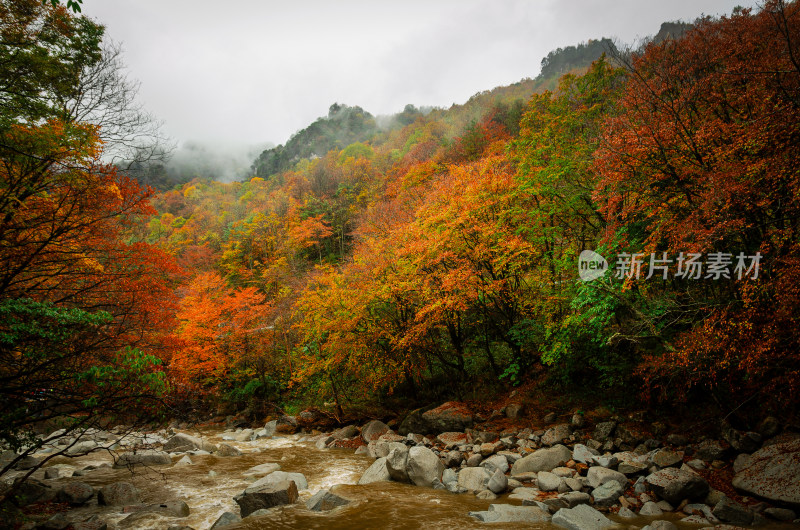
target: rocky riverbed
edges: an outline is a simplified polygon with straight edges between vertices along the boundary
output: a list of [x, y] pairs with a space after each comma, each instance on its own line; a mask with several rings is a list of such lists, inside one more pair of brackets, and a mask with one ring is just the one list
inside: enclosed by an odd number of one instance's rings
[[[496, 432], [475, 429], [472, 416], [462, 404], [448, 403], [436, 409], [413, 413], [395, 430], [377, 420], [328, 432], [298, 432], [297, 418], [282, 417], [256, 429], [231, 428], [165, 429], [150, 433], [95, 432], [44, 448], [6, 477], [12, 481], [38, 460], [66, 445], [73, 454], [52, 459], [19, 490], [28, 518], [22, 528], [167, 528], [178, 529], [237, 528], [452, 528], [500, 526], [543, 528], [797, 528], [797, 509], [800, 505], [800, 438], [791, 434], [724, 431], [723, 440], [708, 439], [694, 444], [677, 433], [655, 440], [612, 420], [589, 426], [581, 415], [537, 431], [529, 428]], [[733, 484], [725, 483], [727, 469]]]

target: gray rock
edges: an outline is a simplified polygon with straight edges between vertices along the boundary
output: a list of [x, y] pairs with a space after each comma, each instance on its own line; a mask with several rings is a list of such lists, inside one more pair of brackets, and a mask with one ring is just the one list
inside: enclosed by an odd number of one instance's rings
[[550, 448], [540, 449], [531, 454], [516, 461], [512, 467], [511, 473], [515, 476], [524, 473], [529, 472], [550, 471], [555, 468], [563, 465], [572, 458], [572, 451], [562, 445], [557, 445]]
[[647, 516], [659, 516], [663, 514], [663, 510], [653, 501], [645, 502], [639, 512], [640, 515]]
[[661, 468], [672, 467], [679, 467], [682, 463], [682, 456], [676, 452], [669, 449], [660, 449], [653, 455], [652, 459], [653, 463]]
[[210, 528], [210, 530], [216, 530], [236, 524], [241, 522], [242, 518], [238, 515], [231, 512], [224, 512], [213, 524]]
[[487, 489], [488, 490], [483, 490], [478, 492], [475, 494], [476, 498], [483, 500], [495, 500], [498, 496], [493, 492]]
[[351, 503], [349, 499], [344, 498], [332, 493], [327, 490], [320, 490], [306, 502], [307, 509], [314, 511], [326, 511]]
[[87, 454], [91, 452], [100, 448], [101, 446], [97, 441], [93, 440], [85, 440], [76, 443], [68, 448], [66, 452], [69, 455], [73, 456]]
[[270, 438], [274, 436], [277, 431], [277, 420], [273, 420], [266, 423], [264, 429], [264, 437]]
[[434, 452], [427, 448], [422, 446], [415, 446], [410, 449], [408, 453], [407, 474], [411, 482], [417, 486], [432, 487], [435, 481], [440, 481], [444, 470], [444, 465]]
[[585, 424], [585, 419], [583, 413], [577, 412], [571, 417], [571, 423], [572, 427], [578, 429], [582, 428]]
[[24, 481], [21, 476], [14, 480], [14, 484], [17, 488], [17, 493], [14, 501], [19, 506], [26, 506], [33, 503], [53, 500], [57, 494], [56, 490], [43, 482], [30, 478]]
[[332, 437], [337, 440], [342, 440], [352, 438], [358, 435], [358, 428], [354, 425], [348, 425], [331, 433]]
[[751, 464], [738, 472], [733, 479], [733, 486], [739, 490], [778, 503], [785, 503], [794, 506], [800, 506], [800, 480], [796, 480], [800, 475], [800, 438], [789, 441], [766, 446], [751, 455], [752, 460]]
[[406, 483], [410, 481], [407, 468], [408, 464], [409, 450], [404, 444], [402, 447], [394, 447], [389, 453], [386, 459], [386, 466], [391, 480]]
[[57, 513], [48, 519], [44, 522], [36, 526], [37, 529], [46, 530], [64, 530], [70, 526], [70, 522], [63, 513]]
[[541, 442], [543, 445], [550, 446], [563, 442], [569, 438], [572, 432], [571, 424], [567, 423], [562, 423], [547, 430], [541, 438]]
[[622, 506], [618, 512], [618, 516], [626, 519], [633, 518], [637, 517], [637, 514], [630, 509], [626, 507]]
[[544, 492], [557, 491], [562, 483], [563, 482], [562, 478], [550, 472], [544, 471], [538, 473], [537, 478], [537, 484], [539, 489]]
[[578, 462], [584, 463], [588, 464], [588, 463], [592, 462], [593, 457], [599, 456], [599, 452], [582, 444], [575, 444], [573, 450], [572, 459]]
[[443, 472], [441, 481], [446, 485], [447, 484], [453, 482], [457, 483], [458, 479], [458, 474], [452, 469], [447, 468]]
[[559, 498], [565, 501], [567, 505], [567, 507], [572, 508], [578, 505], [583, 504], [590, 504], [592, 500], [591, 496], [587, 493], [582, 492], [578, 491], [574, 491], [570, 492], [559, 494]]
[[611, 481], [615, 481], [620, 485], [624, 487], [628, 486], [628, 480], [626, 476], [620, 472], [602, 467], [590, 467], [587, 473], [588, 484], [592, 488], [596, 488], [605, 483]]
[[492, 474], [495, 470], [499, 470], [503, 473], [507, 473], [510, 467], [507, 458], [503, 455], [496, 454], [484, 460], [480, 464], [480, 466], [485, 468]]
[[596, 440], [603, 442], [607, 441], [612, 435], [616, 427], [616, 422], [611, 421], [607, 422], [603, 422], [596, 425], [593, 437]]
[[297, 486], [294, 481], [284, 480], [273, 483], [266, 483], [256, 486], [257, 483], [249, 487], [241, 494], [234, 497], [234, 501], [239, 505], [242, 517], [246, 517], [257, 510], [270, 508], [283, 505], [296, 503], [298, 496]]
[[368, 484], [376, 482], [387, 481], [391, 480], [389, 472], [387, 468], [386, 457], [382, 457], [377, 459], [364, 473], [358, 482], [359, 485]]
[[764, 514], [776, 520], [786, 522], [791, 522], [797, 517], [794, 511], [789, 509], [783, 508], [771, 507], [764, 510]]
[[496, 494], [500, 494], [506, 490], [508, 486], [508, 480], [505, 474], [500, 470], [496, 469], [489, 480], [487, 484], [487, 488], [492, 492]]
[[506, 504], [491, 504], [487, 511], [475, 512], [470, 512], [470, 515], [484, 522], [515, 522], [544, 523], [550, 521], [550, 514], [536, 506], [517, 506]]
[[434, 433], [464, 431], [473, 426], [473, 418], [471, 413], [464, 404], [456, 402], [447, 402], [436, 408], [427, 411], [422, 414], [422, 418], [427, 425], [429, 430]]
[[777, 418], [769, 416], [763, 419], [756, 430], [765, 438], [771, 438], [775, 436], [780, 433], [781, 429], [781, 424]]
[[264, 476], [274, 472], [281, 469], [279, 464], [270, 462], [271, 463], [267, 463], [254, 466], [246, 470], [242, 475], [249, 476]]
[[619, 498], [624, 492], [624, 486], [613, 480], [609, 480], [593, 490], [592, 495], [595, 505], [603, 507], [609, 507], [617, 503]]
[[473, 454], [468, 458], [466, 463], [468, 467], [475, 467], [479, 466], [483, 459], [482, 455], [478, 454], [480, 453], [476, 453], [474, 454]]
[[172, 461], [168, 453], [162, 451], [148, 450], [136, 452], [127, 452], [120, 455], [116, 460], [113, 467], [118, 468], [141, 466], [171, 465]]
[[57, 499], [61, 502], [66, 502], [73, 506], [78, 506], [86, 503], [93, 497], [95, 492], [93, 487], [85, 483], [76, 481], [66, 484], [57, 494]]
[[747, 454], [739, 454], [734, 461], [733, 466], [734, 472], [737, 473], [748, 467], [753, 464], [754, 461], [751, 455]]
[[573, 530], [591, 530], [602, 529], [614, 526], [614, 523], [597, 510], [585, 504], [581, 504], [573, 508], [566, 508], [558, 510], [553, 516], [552, 521], [554, 525]]
[[223, 443], [219, 445], [217, 450], [216, 455], [220, 457], [230, 457], [239, 456], [242, 454], [240, 450], [228, 444]]
[[179, 459], [174, 465], [177, 466], [182, 466], [193, 465], [193, 463], [189, 455], [185, 455]]
[[719, 501], [714, 507], [712, 511], [713, 515], [721, 521], [735, 525], [749, 525], [753, 522], [754, 514], [742, 506], [727, 498]]
[[658, 520], [650, 523], [647, 528], [650, 530], [678, 530], [676, 525], [670, 521], [662, 520]]
[[730, 447], [728, 444], [715, 440], [706, 440], [698, 444], [694, 457], [709, 462], [717, 460], [723, 460], [730, 451]]
[[446, 467], [450, 468], [454, 467], [458, 467], [464, 459], [463, 455], [460, 451], [456, 450], [448, 451], [444, 456], [444, 463]]
[[118, 482], [101, 487], [97, 494], [98, 500], [98, 504], [103, 505], [130, 505], [140, 503], [138, 491], [131, 483], [125, 482]]
[[479, 491], [487, 489], [489, 479], [491, 478], [491, 475], [485, 468], [479, 467], [473, 468], [463, 468], [458, 474], [458, 480], [457, 485], [469, 491]]
[[361, 432], [362, 439], [367, 443], [373, 441], [377, 441], [380, 436], [390, 431], [390, 428], [384, 423], [379, 420], [372, 420], [363, 426]]
[[672, 468], [665, 468], [647, 476], [645, 481], [649, 488], [665, 500], [676, 505], [684, 499], [697, 500], [703, 500], [709, 491], [708, 483], [701, 477], [695, 474], [680, 469]]
[[169, 439], [163, 446], [164, 451], [171, 452], [183, 452], [193, 450], [203, 450], [213, 452], [217, 449], [215, 445], [201, 438], [183, 433], [178, 433]]
[[301, 473], [280, 471], [280, 470], [269, 474], [255, 482], [244, 491], [260, 489], [263, 485], [275, 484], [288, 481], [294, 482], [297, 490], [304, 490], [308, 488], [306, 477]]
[[[73, 530], [107, 530], [108, 526], [106, 522], [102, 520], [96, 515], [94, 515], [83, 521], [73, 522], [72, 527]], [[182, 530], [189, 527], [178, 527], [178, 530]], [[168, 530], [172, 530], [171, 526]]]

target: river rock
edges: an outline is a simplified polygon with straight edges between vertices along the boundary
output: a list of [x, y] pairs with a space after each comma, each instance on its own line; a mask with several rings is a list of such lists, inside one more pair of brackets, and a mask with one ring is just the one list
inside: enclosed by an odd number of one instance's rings
[[221, 443], [217, 450], [216, 455], [220, 457], [232, 457], [239, 456], [242, 454], [240, 450], [226, 443]]
[[683, 460], [681, 455], [678, 453], [669, 449], [659, 449], [652, 457], [653, 463], [661, 468], [672, 467], [679, 467]]
[[172, 461], [168, 453], [161, 451], [147, 450], [136, 452], [127, 452], [120, 455], [116, 460], [113, 467], [118, 468], [141, 466], [147, 466], [170, 465]]
[[615, 430], [616, 426], [616, 422], [611, 421], [607, 422], [602, 422], [597, 424], [594, 431], [593, 438], [598, 441], [603, 442], [607, 441], [613, 434]]
[[697, 445], [694, 457], [707, 462], [712, 462], [716, 460], [723, 460], [730, 451], [730, 446], [725, 442], [714, 440], [706, 440]]
[[487, 485], [492, 475], [483, 467], [470, 467], [464, 468], [458, 473], [458, 485], [466, 490], [475, 492], [487, 489]]
[[675, 468], [665, 468], [649, 475], [645, 478], [645, 482], [649, 488], [665, 500], [675, 505], [679, 504], [682, 500], [687, 498], [691, 500], [703, 500], [709, 491], [708, 483], [700, 476], [690, 472]]
[[488, 489], [492, 492], [496, 494], [500, 494], [506, 490], [508, 486], [508, 479], [504, 473], [500, 469], [496, 469], [490, 478], [486, 485]]
[[184, 433], [178, 433], [169, 439], [163, 446], [164, 451], [171, 452], [183, 452], [193, 450], [203, 450], [213, 452], [217, 450], [215, 445], [199, 437], [192, 436]]
[[297, 486], [294, 481], [288, 480], [283, 480], [278, 482], [268, 483], [262, 483], [259, 481], [246, 489], [243, 493], [236, 496], [234, 500], [239, 506], [242, 517], [246, 517], [257, 510], [270, 508], [283, 505], [296, 503], [298, 496]]
[[396, 447], [391, 450], [386, 458], [386, 466], [391, 480], [406, 483], [410, 481], [408, 473], [408, 469], [409, 449], [405, 446], [401, 444], [401, 446]]
[[250, 441], [251, 439], [255, 438], [253, 429], [247, 428], [234, 434], [233, 437], [235, 441], [242, 442]]
[[750, 465], [740, 470], [733, 479], [733, 486], [740, 491], [778, 503], [787, 503], [796, 507], [800, 507], [800, 480], [796, 479], [800, 476], [800, 438], [784, 442], [766, 446], [752, 454]]
[[735, 525], [746, 526], [752, 524], [755, 515], [749, 510], [728, 498], [723, 498], [714, 507], [712, 511], [713, 515], [721, 521]]
[[460, 451], [456, 450], [451, 450], [444, 455], [444, 463], [446, 467], [450, 468], [455, 467], [459, 467], [462, 461], [464, 461], [464, 455]]
[[552, 524], [571, 530], [598, 530], [614, 526], [616, 524], [610, 520], [597, 510], [585, 504], [581, 504], [573, 508], [563, 508], [559, 510], [552, 516]]
[[391, 479], [386, 462], [387, 460], [385, 456], [377, 459], [364, 473], [358, 482], [359, 485], [368, 484], [376, 482], [387, 481], [391, 480]]
[[572, 426], [568, 423], [561, 423], [547, 430], [541, 438], [541, 442], [543, 445], [550, 446], [561, 443], [569, 438], [572, 432]]
[[438, 433], [458, 431], [462, 431], [473, 426], [473, 418], [470, 410], [465, 404], [458, 402], [447, 402], [438, 407], [423, 413], [422, 417], [431, 432]]
[[280, 465], [276, 463], [266, 463], [264, 464], [256, 465], [246, 470], [243, 474], [245, 476], [261, 476], [268, 475], [276, 471], [280, 470]]
[[107, 530], [108, 526], [106, 522], [100, 519], [97, 515], [94, 515], [83, 521], [73, 522], [72, 525], [72, 530]]
[[572, 458], [572, 451], [562, 445], [557, 445], [550, 448], [539, 449], [531, 454], [516, 461], [512, 467], [511, 474], [515, 476], [524, 473], [531, 472], [550, 471], [555, 468], [563, 465]]
[[411, 411], [403, 420], [398, 429], [399, 434], [406, 435], [413, 433], [426, 434], [430, 432], [428, 425], [422, 415], [429, 410], [433, 409], [434, 405], [430, 405]]
[[272, 437], [276, 434], [277, 430], [277, 420], [271, 420], [265, 424], [264, 431], [264, 437], [268, 438]]
[[466, 433], [460, 432], [446, 432], [438, 435], [437, 440], [446, 446], [446, 448], [450, 449], [463, 445], [467, 444], [471, 441], [469, 437]]
[[790, 522], [794, 520], [797, 516], [793, 510], [783, 508], [771, 507], [764, 510], [764, 514], [776, 520], [786, 522]]
[[496, 454], [480, 462], [479, 466], [486, 468], [491, 474], [496, 470], [500, 470], [503, 474], [509, 471], [509, 466], [508, 459], [503, 455]]
[[572, 459], [577, 462], [589, 464], [595, 456], [600, 456], [599, 452], [582, 444], [576, 444], [573, 448]]
[[170, 502], [152, 504], [125, 506], [122, 510], [123, 513], [131, 513], [133, 514], [122, 521], [127, 525], [145, 519], [149, 519], [151, 514], [182, 518], [190, 515], [190, 509], [185, 501], [168, 501]]
[[48, 484], [32, 478], [25, 480], [20, 476], [14, 480], [14, 485], [17, 489], [15, 499], [17, 506], [26, 506], [33, 503], [49, 501], [54, 499], [58, 492]]
[[640, 509], [639, 514], [643, 516], [659, 516], [663, 514], [663, 510], [653, 501], [646, 501]]
[[276, 432], [284, 434], [292, 434], [298, 431], [298, 425], [296, 417], [287, 415], [284, 415], [277, 419], [276, 426]]
[[624, 493], [625, 489], [622, 485], [614, 480], [610, 480], [592, 490], [592, 495], [595, 505], [602, 507], [609, 507], [617, 503], [619, 497]]
[[266, 484], [275, 484], [280, 482], [289, 481], [294, 482], [297, 490], [303, 490], [308, 488], [306, 477], [302, 473], [288, 472], [278, 470], [271, 473], [253, 483], [248, 489], [253, 488], [257, 488]]
[[587, 475], [588, 485], [592, 488], [596, 488], [609, 481], [615, 481], [625, 488], [628, 484], [628, 478], [623, 474], [617, 471], [602, 467], [596, 466], [589, 468]]
[[97, 441], [93, 440], [83, 440], [85, 441], [80, 441], [72, 445], [67, 449], [66, 454], [73, 456], [81, 455], [89, 453], [102, 447]]
[[57, 497], [60, 502], [66, 502], [73, 506], [78, 506], [86, 503], [93, 497], [95, 492], [93, 487], [83, 482], [74, 481], [67, 484], [60, 490], [58, 492]]
[[336, 430], [331, 433], [331, 437], [337, 440], [341, 440], [353, 438], [359, 434], [358, 428], [354, 425], [348, 425]]
[[225, 512], [218, 517], [218, 518], [210, 528], [209, 530], [216, 530], [237, 524], [241, 522], [242, 518], [237, 514], [230, 512]]
[[558, 476], [553, 473], [544, 471], [538, 473], [537, 478], [537, 484], [539, 489], [544, 492], [557, 491], [563, 482], [561, 477]]
[[118, 482], [103, 486], [97, 492], [98, 504], [103, 505], [130, 505], [140, 503], [138, 491], [131, 483], [125, 482]]
[[367, 443], [373, 441], [377, 441], [380, 436], [390, 431], [390, 428], [384, 423], [379, 420], [372, 420], [362, 427], [361, 434], [363, 440]]
[[412, 483], [418, 486], [431, 487], [436, 481], [440, 481], [444, 470], [444, 465], [435, 453], [426, 447], [422, 446], [416, 446], [409, 449], [407, 468], [408, 477]]
[[371, 457], [376, 458], [387, 457], [391, 450], [395, 448], [406, 449], [409, 447], [404, 444], [399, 442], [390, 442], [382, 440], [370, 442], [367, 446], [368, 453]]
[[327, 490], [320, 490], [306, 502], [307, 509], [314, 511], [327, 511], [350, 503], [351, 501], [332, 493]]
[[470, 515], [483, 522], [490, 522], [494, 523], [499, 522], [513, 522], [544, 523], [550, 521], [550, 514], [536, 506], [518, 506], [507, 504], [491, 504], [487, 511], [470, 512]]

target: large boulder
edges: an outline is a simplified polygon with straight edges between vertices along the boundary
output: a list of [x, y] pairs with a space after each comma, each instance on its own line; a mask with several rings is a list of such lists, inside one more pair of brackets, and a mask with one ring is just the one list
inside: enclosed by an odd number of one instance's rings
[[562, 466], [572, 458], [572, 452], [566, 447], [562, 445], [557, 445], [550, 448], [539, 449], [531, 454], [518, 460], [512, 465], [511, 475], [519, 475], [523, 473], [545, 471], [552, 471], [554, 468]]
[[237, 524], [241, 522], [242, 520], [240, 516], [231, 512], [226, 511], [218, 517], [209, 530], [216, 530]]
[[581, 504], [572, 508], [563, 508], [557, 511], [553, 516], [551, 521], [554, 525], [573, 530], [598, 530], [614, 526], [616, 524], [610, 520], [597, 510], [585, 504]]
[[327, 490], [320, 490], [306, 502], [306, 506], [309, 510], [316, 511], [327, 511], [350, 503], [351, 501], [332, 493]]
[[269, 462], [271, 463], [267, 463], [254, 466], [246, 470], [243, 474], [246, 476], [263, 476], [268, 475], [280, 469], [280, 464]]
[[624, 493], [625, 489], [622, 485], [614, 480], [609, 480], [593, 490], [592, 495], [595, 505], [603, 507], [609, 507], [618, 502], [619, 497]]
[[255, 482], [250, 486], [251, 488], [258, 487], [262, 485], [273, 484], [286, 481], [290, 481], [294, 482], [297, 490], [303, 490], [308, 488], [307, 479], [302, 473], [288, 472], [278, 470], [269, 474]]
[[459, 470], [457, 485], [466, 490], [476, 492], [482, 491], [488, 489], [488, 483], [492, 476], [492, 474], [482, 467], [470, 467]]
[[389, 472], [387, 468], [387, 460], [385, 456], [377, 459], [364, 473], [358, 482], [359, 485], [368, 484], [376, 482], [387, 481], [391, 480]]
[[438, 407], [422, 413], [422, 418], [426, 424], [431, 433], [439, 433], [457, 431], [463, 431], [473, 426], [473, 419], [472, 414], [468, 407], [464, 404], [459, 402], [447, 402]]
[[263, 431], [263, 437], [267, 437], [267, 438], [271, 437], [275, 435], [277, 431], [277, 420], [271, 420], [265, 424]]
[[131, 483], [125, 482], [118, 482], [103, 486], [98, 491], [97, 496], [99, 505], [110, 505], [110, 506], [138, 504], [140, 501], [138, 491]]
[[617, 471], [597, 466], [589, 468], [587, 475], [589, 487], [596, 488], [605, 483], [613, 480], [620, 484], [620, 485], [627, 488], [628, 480], [624, 474]]
[[537, 523], [545, 523], [551, 520], [549, 513], [536, 506], [518, 506], [506, 504], [491, 504], [487, 511], [474, 512], [470, 512], [470, 515], [484, 522], [514, 522]]
[[67, 484], [58, 492], [57, 497], [60, 502], [65, 502], [71, 505], [78, 506], [86, 503], [93, 497], [95, 492], [93, 487], [88, 484], [81, 482], [75, 481]]
[[426, 447], [422, 446], [415, 446], [410, 449], [408, 453], [407, 472], [409, 480], [414, 484], [418, 486], [431, 487], [436, 483], [440, 481], [444, 470], [444, 465], [435, 453]]
[[391, 450], [386, 458], [386, 466], [391, 480], [399, 482], [410, 482], [407, 468], [408, 466], [409, 448], [401, 444], [397, 447], [391, 449]]
[[162, 451], [148, 450], [136, 452], [127, 452], [120, 455], [116, 460], [113, 467], [118, 468], [140, 466], [147, 466], [170, 465], [172, 461], [168, 453]]
[[800, 447], [800, 438], [789, 441], [766, 446], [752, 454], [748, 465], [739, 471], [733, 479], [733, 486], [737, 489], [748, 494], [779, 503], [785, 503], [795, 506], [800, 506]]
[[295, 503], [298, 498], [298, 494], [297, 487], [294, 481], [283, 480], [275, 483], [262, 483], [259, 481], [249, 487], [242, 493], [234, 497], [234, 501], [239, 505], [242, 517], [246, 517], [257, 510], [272, 508], [272, 507]]
[[331, 435], [334, 439], [339, 440], [347, 439], [355, 437], [359, 431], [355, 425], [348, 425], [343, 427], [332, 432]]
[[169, 439], [163, 446], [164, 451], [171, 452], [183, 452], [193, 450], [202, 450], [210, 452], [213, 452], [217, 450], [215, 445], [201, 438], [183, 433], [178, 433]]
[[284, 415], [279, 418], [276, 422], [276, 432], [284, 434], [292, 434], [298, 431], [298, 425], [296, 417], [292, 416]]
[[695, 501], [703, 500], [709, 491], [709, 484], [701, 477], [693, 473], [676, 468], [665, 468], [649, 475], [645, 478], [645, 482], [649, 489], [653, 491], [663, 499], [674, 505], [678, 504], [684, 499]]
[[424, 413], [436, 407], [432, 405], [428, 406], [411, 411], [403, 420], [398, 428], [398, 433], [404, 436], [410, 433], [425, 434], [429, 434], [429, 427], [426, 421], [423, 417]]
[[57, 491], [49, 485], [38, 480], [30, 478], [24, 481], [21, 476], [14, 480], [14, 486], [16, 486], [16, 492], [15, 501], [17, 505], [24, 506], [35, 503], [40, 502], [53, 500], [57, 493]]
[[363, 426], [361, 432], [362, 439], [367, 443], [378, 440], [383, 435], [387, 433], [391, 430], [387, 425], [379, 420], [372, 420]]

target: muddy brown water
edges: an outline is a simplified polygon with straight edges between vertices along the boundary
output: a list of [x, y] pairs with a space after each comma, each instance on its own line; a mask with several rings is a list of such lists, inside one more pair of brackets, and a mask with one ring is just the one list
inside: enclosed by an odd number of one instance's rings
[[[560, 528], [550, 524], [500, 523], [481, 523], [469, 515], [470, 511], [486, 510], [492, 503], [520, 504], [503, 496], [491, 501], [478, 499], [472, 494], [458, 494], [392, 482], [356, 485], [357, 481], [374, 460], [346, 449], [318, 450], [312, 441], [296, 435], [246, 442], [223, 441], [221, 430], [206, 430], [199, 433], [214, 443], [228, 443], [244, 452], [238, 457], [217, 457], [213, 455], [190, 455], [192, 465], [130, 470], [105, 467], [88, 472], [83, 477], [63, 478], [56, 482], [83, 481], [97, 488], [118, 481], [132, 482], [138, 489], [143, 503], [156, 503], [183, 500], [191, 507], [188, 518], [171, 518], [154, 514], [138, 518], [132, 525], [123, 519], [128, 516], [117, 507], [98, 506], [95, 499], [89, 505], [69, 511], [69, 519], [83, 520], [95, 514], [108, 523], [110, 528], [165, 529], [172, 525], [186, 525], [198, 530], [208, 529], [224, 511], [239, 512], [233, 499], [258, 477], [247, 477], [243, 473], [253, 466], [270, 462], [279, 463], [283, 471], [304, 473], [308, 481], [308, 489], [300, 491], [300, 503], [273, 509], [268, 515], [248, 517], [230, 529], [403, 529], [528, 528]], [[328, 512], [317, 513], [306, 510], [304, 502], [320, 489], [328, 489], [354, 502]], [[77, 459], [55, 461], [81, 468], [89, 464], [98, 465], [111, 462], [111, 454], [94, 453]], [[625, 520], [612, 516], [624, 528], [641, 528], [656, 519], [668, 519], [677, 523], [680, 516], [665, 514], [657, 518], [642, 517]], [[697, 525], [679, 524], [679, 528], [701, 528]]]

